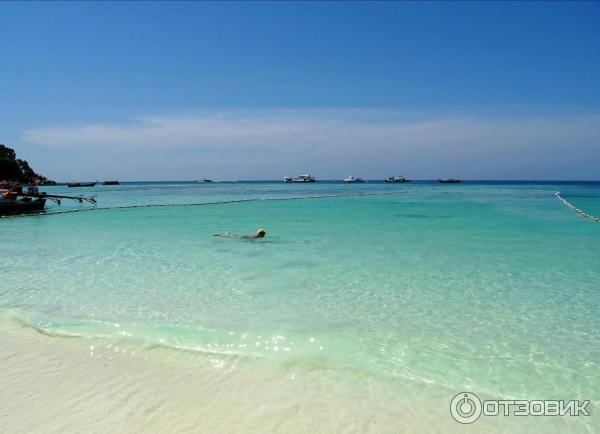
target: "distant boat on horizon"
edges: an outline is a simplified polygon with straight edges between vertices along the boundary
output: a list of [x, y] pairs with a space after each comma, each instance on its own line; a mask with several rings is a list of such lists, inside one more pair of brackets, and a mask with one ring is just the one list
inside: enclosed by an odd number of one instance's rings
[[395, 176], [389, 177], [384, 180], [387, 183], [403, 183], [409, 182], [411, 181], [401, 175], [399, 176]]
[[201, 178], [203, 179], [198, 179], [194, 181], [197, 183], [212, 183], [213, 181], [211, 179], [207, 178]]
[[120, 185], [120, 182], [117, 180], [105, 180], [103, 183], [103, 185]]
[[69, 187], [95, 187], [98, 181], [94, 182], [82, 182], [84, 183], [77, 181], [70, 181], [72, 182], [68, 182], [67, 185]]
[[345, 183], [361, 183], [366, 182], [360, 177], [347, 176], [343, 181]]
[[446, 179], [438, 179], [438, 182], [441, 183], [462, 183], [462, 180], [452, 178], [448, 178]]
[[300, 175], [297, 177], [284, 177], [283, 179], [285, 183], [312, 183], [316, 182], [316, 180], [312, 175], [308, 174], [304, 175]]

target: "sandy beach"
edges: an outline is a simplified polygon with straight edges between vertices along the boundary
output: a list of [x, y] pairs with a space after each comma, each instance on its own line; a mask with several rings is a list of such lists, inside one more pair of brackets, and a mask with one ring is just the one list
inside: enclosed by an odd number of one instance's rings
[[[93, 345], [83, 339], [51, 336], [15, 321], [3, 321], [0, 331], [0, 419], [3, 433], [149, 433], [391, 433], [406, 432], [463, 433], [466, 428], [451, 419], [446, 405], [439, 405], [447, 396], [438, 393], [439, 403], [431, 402], [431, 389], [422, 386], [422, 393], [398, 394], [397, 384], [392, 388], [375, 378], [365, 376], [350, 384], [344, 381], [344, 373], [326, 375], [318, 365], [301, 372], [290, 366], [284, 371], [263, 364], [259, 361], [180, 351], [158, 347], [122, 346], [97, 342]], [[468, 428], [470, 432], [526, 432], [530, 430], [588, 432], [573, 419], [531, 418], [527, 420], [487, 418]]]
[[[256, 369], [256, 363], [217, 355], [189, 353], [162, 348], [91, 344], [81, 339], [53, 337], [11, 321], [4, 324], [0, 333], [0, 399], [0, 417], [3, 433], [27, 433], [102, 432], [125, 433], [204, 432], [252, 433], [277, 432], [397, 432], [397, 416], [382, 409], [374, 412], [369, 403], [362, 400], [360, 388], [349, 393], [335, 384], [315, 383], [312, 373], [266, 372], [264, 367]], [[375, 385], [364, 381], [362, 392]]]

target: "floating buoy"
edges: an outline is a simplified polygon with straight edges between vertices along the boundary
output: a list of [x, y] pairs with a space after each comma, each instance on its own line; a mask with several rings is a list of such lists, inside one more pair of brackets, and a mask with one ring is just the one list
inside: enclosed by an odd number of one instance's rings
[[560, 200], [567, 206], [583, 217], [589, 220], [597, 222], [600, 222], [600, 217], [597, 217], [589, 214], [576, 207], [560, 195], [560, 192], [556, 191], [555, 196]]

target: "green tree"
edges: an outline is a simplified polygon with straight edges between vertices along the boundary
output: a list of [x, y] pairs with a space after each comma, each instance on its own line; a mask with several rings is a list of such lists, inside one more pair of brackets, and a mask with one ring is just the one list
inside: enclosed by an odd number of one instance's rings
[[16, 156], [15, 151], [11, 148], [4, 146], [6, 145], [0, 144], [0, 159], [4, 159], [15, 160]]
[[46, 178], [34, 172], [26, 160], [16, 159], [16, 154], [14, 150], [0, 143], [0, 181], [6, 181], [24, 183], [53, 183]]

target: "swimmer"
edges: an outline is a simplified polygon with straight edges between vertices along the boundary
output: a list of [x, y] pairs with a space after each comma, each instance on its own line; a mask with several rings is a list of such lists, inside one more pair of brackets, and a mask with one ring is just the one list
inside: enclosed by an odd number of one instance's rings
[[222, 234], [220, 233], [216, 233], [212, 235], [215, 237], [221, 237], [239, 239], [254, 240], [256, 239], [265, 237], [266, 233], [267, 232], [263, 229], [259, 229], [254, 235], [248, 235], [244, 236], [237, 234], [226, 232]]

